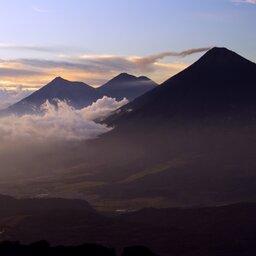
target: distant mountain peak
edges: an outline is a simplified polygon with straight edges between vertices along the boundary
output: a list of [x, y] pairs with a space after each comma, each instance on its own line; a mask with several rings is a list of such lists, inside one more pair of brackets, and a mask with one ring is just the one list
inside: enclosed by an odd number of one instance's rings
[[55, 78], [50, 82], [56, 82], [69, 81], [65, 79], [59, 76]]
[[[236, 53], [225, 48], [214, 47], [205, 54], [197, 61], [186, 69], [175, 75], [153, 90], [138, 98], [133, 102], [123, 107], [123, 111], [119, 112], [120, 120], [115, 116], [115, 124], [125, 122], [132, 117], [136, 122], [143, 116], [144, 119], [153, 120], [153, 113], [156, 120], [161, 117], [164, 122], [170, 122], [177, 123], [178, 121], [185, 122], [194, 122], [195, 120], [208, 121], [217, 118], [222, 121], [227, 119], [237, 120], [242, 118], [254, 120], [256, 106], [255, 102], [256, 94], [255, 82], [256, 64], [248, 60]], [[132, 109], [132, 112], [128, 112], [127, 109]]]
[[239, 65], [246, 62], [251, 62], [233, 51], [230, 50], [224, 47], [214, 47], [211, 49], [198, 60], [197, 63], [203, 64], [207, 63], [207, 64], [226, 65], [227, 65], [230, 63], [233, 65]]
[[208, 51], [205, 55], [206, 56], [222, 57], [233, 56], [237, 56], [242, 57], [240, 56], [236, 53], [235, 52], [228, 49], [229, 48], [221, 47], [214, 47]]
[[156, 87], [158, 85], [157, 84], [148, 78], [144, 77], [137, 77], [133, 75], [126, 73], [121, 73], [109, 81], [99, 88], [99, 90], [103, 95], [108, 96], [114, 97], [119, 100], [124, 98], [125, 97], [130, 101], [150, 90]]
[[70, 81], [59, 76], [55, 78], [45, 86], [40, 89], [42, 89], [44, 90], [50, 87], [53, 89], [53, 88], [57, 88], [61, 89], [61, 88], [65, 89], [67, 87], [73, 87], [71, 88], [78, 87], [86, 87], [92, 89], [93, 89], [92, 87], [87, 84], [86, 84], [82, 82], [76, 82]]
[[145, 76], [144, 76], [137, 77], [141, 80], [151, 80], [147, 77]]
[[62, 78], [63, 77], [58, 76], [60, 77], [57, 77], [55, 78], [46, 85], [46, 88], [50, 86], [53, 87], [57, 87], [55, 86], [59, 87], [64, 86], [70, 83], [71, 82], [67, 80]]
[[124, 73], [121, 73], [112, 79], [112, 80], [116, 79], [115, 80], [119, 79], [122, 80], [132, 79], [137, 78], [135, 76], [128, 73], [122, 72]]
[[130, 74], [128, 73], [122, 72], [124, 73], [121, 73], [112, 79], [128, 79], [126, 80], [131, 79], [147, 80], [151, 80], [147, 77], [145, 76], [137, 76], [139, 77]]
[[215, 46], [217, 47], [213, 47], [207, 52], [230, 52], [234, 53], [234, 52], [225, 47], [219, 47]]
[[40, 112], [41, 105], [47, 100], [53, 103], [55, 99], [64, 100], [66, 101], [75, 108], [80, 109], [86, 107], [104, 96], [115, 98], [120, 101], [125, 97], [130, 101], [152, 89], [158, 85], [146, 77], [138, 77], [125, 73], [121, 73], [99, 88], [94, 88], [82, 82], [76, 82], [67, 80], [59, 76], [55, 78], [46, 85], [42, 87], [37, 91], [1, 112], [5, 115], [11, 113], [22, 115], [23, 114]]
[[122, 77], [132, 77], [130, 76], [134, 77], [134, 76], [126, 72], [123, 72], [121, 73], [117, 76]]
[[56, 103], [56, 99], [67, 102], [75, 108], [80, 109], [91, 104], [92, 102], [96, 101], [99, 97], [97, 93], [94, 88], [82, 82], [74, 82], [64, 79], [61, 77], [56, 77], [46, 85], [42, 87], [27, 97], [16, 103], [12, 105], [5, 110], [4, 114], [14, 113], [19, 115], [35, 113], [40, 113], [41, 109], [41, 105], [48, 100], [50, 103], [54, 104]]
[[53, 80], [67, 80], [65, 79], [60, 76], [57, 77]]
[[144, 80], [149, 81], [151, 81], [148, 77], [144, 76], [139, 76], [139, 77], [123, 72], [125, 73], [120, 73], [120, 74], [113, 78], [108, 82], [104, 85], [103, 86], [103, 87], [110, 84], [114, 82], [116, 83], [116, 82], [120, 83], [121, 82], [140, 81]]

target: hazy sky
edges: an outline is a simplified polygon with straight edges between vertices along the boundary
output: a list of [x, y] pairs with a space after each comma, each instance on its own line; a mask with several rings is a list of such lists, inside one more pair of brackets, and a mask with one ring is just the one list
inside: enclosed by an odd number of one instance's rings
[[0, 88], [22, 88], [35, 88], [44, 84], [56, 76], [62, 76], [67, 79], [84, 81], [92, 85], [98, 85], [120, 72], [128, 72], [137, 75], [146, 75], [160, 83], [184, 68], [200, 57], [204, 51], [184, 57], [177, 56], [152, 59], [152, 55], [157, 55], [163, 52], [179, 52], [194, 48], [202, 48], [216, 46], [225, 46], [256, 62], [256, 0], [233, 1], [229, 0], [37, 0], [0, 0]]

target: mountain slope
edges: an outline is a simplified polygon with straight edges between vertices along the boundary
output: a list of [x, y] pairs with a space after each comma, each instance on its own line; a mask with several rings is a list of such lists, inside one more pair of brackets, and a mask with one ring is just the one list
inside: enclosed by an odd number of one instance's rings
[[233, 52], [223, 48], [213, 48], [194, 64], [156, 88], [123, 107], [105, 121], [116, 128], [111, 131], [89, 145], [95, 149], [90, 157], [96, 154], [101, 156], [97, 163], [108, 162], [109, 169], [105, 168], [101, 175], [110, 183], [102, 189], [102, 194], [112, 200], [129, 200], [144, 199], [153, 202], [152, 197], [162, 204], [182, 206], [195, 205], [207, 205], [256, 200], [256, 163], [254, 155], [256, 148], [256, 124], [255, 120], [256, 108], [256, 65]]
[[104, 96], [107, 96], [121, 100], [125, 97], [130, 101], [148, 91], [158, 85], [146, 77], [136, 77], [128, 74], [122, 73], [101, 87], [97, 88], [94, 88], [82, 82], [72, 82], [59, 77], [56, 78], [48, 84], [37, 91], [1, 112], [5, 114], [15, 113], [16, 114], [36, 113], [40, 111], [40, 106], [48, 100], [51, 103], [55, 104], [57, 100], [65, 101], [74, 108], [79, 109], [86, 107]]
[[112, 79], [108, 82], [99, 88], [98, 91], [103, 95], [104, 95], [115, 98], [119, 100], [123, 99], [125, 97], [130, 101], [134, 100], [134, 99], [157, 86], [157, 84], [148, 78], [143, 76], [139, 77], [136, 77], [126, 73], [121, 73], [121, 74]]
[[71, 105], [76, 108], [81, 108], [91, 104], [91, 103], [99, 98], [98, 94], [94, 88], [88, 85], [81, 82], [72, 82], [64, 79], [59, 76], [52, 81], [48, 84], [32, 94], [24, 99], [13, 105], [8, 108], [6, 112], [15, 113], [29, 113], [38, 112], [42, 104], [47, 100], [52, 103], [57, 99], [66, 101]]
[[[255, 255], [255, 233], [256, 223], [255, 219], [256, 209], [255, 203], [228, 205], [219, 207], [195, 208], [144, 209], [130, 213], [122, 214], [103, 214], [95, 211], [89, 207], [87, 203], [81, 200], [53, 199], [16, 199], [9, 197], [0, 196], [1, 209], [0, 214], [0, 242], [5, 240], [18, 241], [26, 244], [40, 240], [47, 240], [54, 245], [75, 245], [85, 243], [101, 244], [110, 247], [115, 247], [119, 251], [126, 246], [136, 245], [140, 244], [148, 247], [161, 256], [178, 255], [192, 256], [199, 255]], [[11, 243], [0, 244], [2, 250], [7, 244], [10, 249]], [[144, 255], [140, 252], [123, 255]], [[3, 212], [3, 205], [6, 212]], [[149, 253], [145, 255], [154, 255]], [[7, 255], [15, 255], [11, 253]]]
[[[144, 119], [165, 118], [171, 120], [193, 121], [198, 118], [203, 119], [218, 118], [223, 117], [230, 118], [234, 115], [244, 118], [253, 118], [256, 107], [255, 101], [256, 95], [256, 87], [255, 82], [256, 64], [247, 60], [235, 53], [224, 48], [213, 48], [205, 54], [202, 58], [185, 70], [163, 83], [162, 85], [137, 99], [123, 108], [116, 117], [112, 117], [117, 124], [125, 120], [136, 119], [140, 118], [140, 122]], [[126, 111], [129, 109], [134, 111]]]

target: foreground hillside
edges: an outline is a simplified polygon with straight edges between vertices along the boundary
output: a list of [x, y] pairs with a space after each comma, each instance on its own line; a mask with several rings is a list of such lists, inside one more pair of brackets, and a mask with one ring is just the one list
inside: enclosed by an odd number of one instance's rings
[[[101, 213], [94, 210], [85, 202], [81, 200], [43, 199], [27, 199], [19, 200], [1, 195], [0, 199], [1, 207], [0, 220], [1, 240], [21, 241], [26, 244], [41, 240], [48, 240], [53, 246], [60, 245], [75, 245], [87, 243], [98, 244], [112, 248], [116, 248], [117, 255], [121, 254], [123, 248], [138, 245], [147, 247], [160, 256], [181, 255], [189, 256], [202, 255], [255, 255], [256, 204], [252, 203], [203, 208], [182, 208], [156, 209], [150, 208], [124, 214], [116, 213]], [[141, 246], [133, 249], [126, 249], [122, 256], [154, 255]], [[115, 255], [113, 250], [108, 249], [98, 246], [85, 246], [84, 250], [85, 254], [89, 249], [99, 251], [95, 255]], [[41, 243], [41, 247], [47, 250], [48, 244]], [[0, 252], [9, 243], [0, 245]], [[145, 252], [145, 254], [136, 254], [136, 251]], [[31, 248], [38, 248], [40, 243]], [[67, 248], [67, 252], [73, 249]], [[105, 250], [105, 254], [99, 252]]]

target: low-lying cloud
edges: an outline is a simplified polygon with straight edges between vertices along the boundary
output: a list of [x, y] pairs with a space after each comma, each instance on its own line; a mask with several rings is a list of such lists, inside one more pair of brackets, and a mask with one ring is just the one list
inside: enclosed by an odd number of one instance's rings
[[119, 101], [108, 97], [104, 97], [90, 106], [80, 110], [76, 110], [69, 106], [66, 102], [58, 101], [57, 106], [46, 102], [42, 107], [44, 111], [44, 115], [25, 115], [20, 117], [12, 115], [0, 118], [0, 184], [6, 182], [22, 182], [23, 180], [43, 177], [64, 171], [83, 160], [84, 155], [87, 154], [87, 147], [83, 141], [92, 139], [110, 131], [112, 128], [98, 122], [94, 119], [101, 119], [109, 115], [128, 101], [125, 99]]
[[129, 102], [128, 101], [125, 97], [124, 99], [120, 101], [116, 101], [116, 100], [117, 99], [105, 96], [101, 99], [96, 101], [96, 102], [89, 106], [81, 110], [76, 110], [76, 112], [79, 112], [85, 119], [90, 120], [101, 120], [105, 118], [110, 115], [114, 111], [122, 106], [127, 104]]
[[26, 144], [29, 140], [33, 143], [37, 142], [68, 141], [74, 141], [92, 139], [111, 130], [111, 128], [103, 124], [100, 124], [93, 120], [103, 119], [109, 115], [118, 108], [129, 102], [125, 99], [117, 102], [115, 99], [104, 96], [103, 98], [98, 100], [90, 106], [80, 110], [75, 110], [65, 102], [61, 101], [57, 101], [57, 107], [47, 101], [42, 107], [44, 111], [44, 115], [25, 115], [20, 117], [15, 115], [0, 118], [0, 141], [21, 142], [25, 140]]

